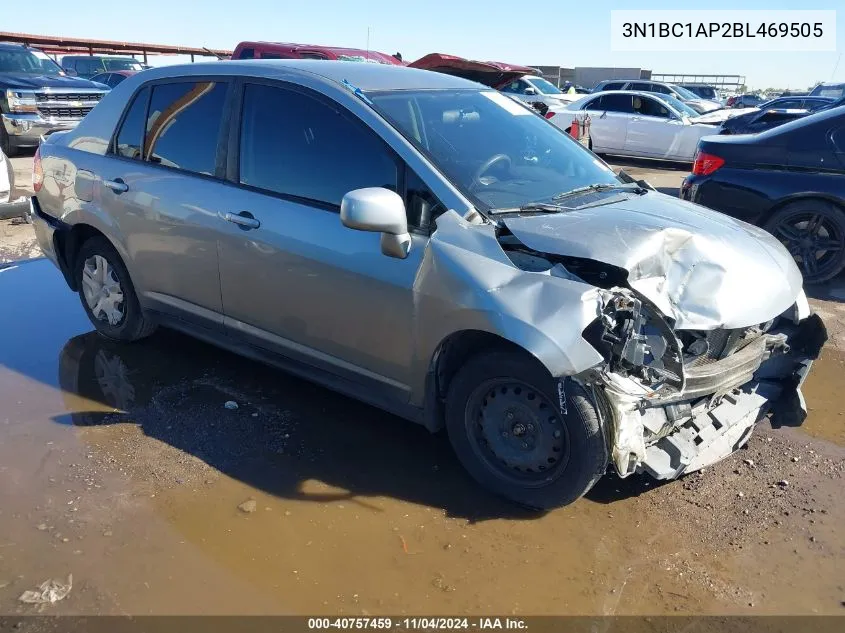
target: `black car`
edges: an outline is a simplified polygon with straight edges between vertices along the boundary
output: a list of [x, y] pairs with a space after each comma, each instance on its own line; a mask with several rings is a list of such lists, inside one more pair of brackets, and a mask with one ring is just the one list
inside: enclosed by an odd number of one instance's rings
[[807, 283], [818, 283], [831, 279], [845, 269], [845, 106], [827, 109], [756, 135], [712, 136], [701, 138], [691, 173], [682, 183], [680, 197], [763, 227], [781, 240], [798, 262]]
[[819, 109], [834, 103], [833, 99], [822, 97], [785, 97], [777, 98], [761, 104], [755, 110], [726, 120], [722, 125], [721, 134], [738, 134], [755, 133], [776, 127], [785, 123], [805, 116]]

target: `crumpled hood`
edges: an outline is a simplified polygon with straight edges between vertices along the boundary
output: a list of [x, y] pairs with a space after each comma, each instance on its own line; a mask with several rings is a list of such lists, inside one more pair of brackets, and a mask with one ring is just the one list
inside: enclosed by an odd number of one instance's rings
[[651, 301], [668, 317], [674, 319], [676, 329], [740, 328], [766, 322], [793, 306], [802, 288], [802, 277], [793, 259], [780, 242], [761, 229], [710, 210], [653, 191], [606, 205], [551, 214], [503, 218], [504, 225], [526, 246], [540, 252], [591, 259], [626, 269], [630, 286]]
[[82, 78], [66, 76], [54, 76], [25, 73], [20, 73], [2, 72], [0, 75], [0, 88], [19, 89], [60, 88], [74, 88], [96, 90], [103, 90], [104, 86]]

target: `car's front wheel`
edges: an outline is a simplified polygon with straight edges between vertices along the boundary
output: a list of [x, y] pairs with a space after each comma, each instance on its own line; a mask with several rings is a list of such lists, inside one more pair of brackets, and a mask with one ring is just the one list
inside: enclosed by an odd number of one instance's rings
[[446, 423], [451, 443], [462, 464], [477, 481], [496, 494], [523, 505], [538, 509], [549, 509], [569, 504], [585, 494], [607, 470], [608, 454], [597, 409], [585, 389], [574, 381], [554, 378], [536, 361], [526, 354], [504, 351], [493, 351], [473, 357], [460, 369], [450, 384], [446, 405]]
[[88, 239], [82, 246], [75, 260], [75, 279], [83, 307], [92, 323], [99, 333], [111, 339], [125, 341], [134, 341], [149, 336], [157, 326], [143, 313], [128, 272], [122, 260], [116, 250], [106, 238], [97, 236]]

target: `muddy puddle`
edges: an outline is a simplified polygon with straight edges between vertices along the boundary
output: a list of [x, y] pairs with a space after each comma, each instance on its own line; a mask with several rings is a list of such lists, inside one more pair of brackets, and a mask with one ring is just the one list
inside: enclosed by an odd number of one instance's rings
[[808, 406], [808, 418], [801, 430], [815, 437], [825, 439], [845, 447], [845, 353], [829, 346], [822, 350], [822, 356], [815, 362], [802, 390]]
[[[66, 599], [49, 607], [49, 613], [208, 613], [489, 614], [842, 613], [844, 507], [841, 501], [843, 449], [795, 430], [776, 432], [760, 427], [746, 450], [704, 473], [661, 486], [646, 478], [604, 478], [586, 499], [550, 514], [528, 513], [489, 496], [468, 479], [452, 456], [447, 440], [370, 407], [177, 334], [162, 331], [141, 345], [112, 344], [92, 333], [76, 300], [49, 264], [39, 262], [0, 272], [0, 319], [21, 326], [0, 328], [0, 614], [32, 612], [16, 598], [48, 578], [73, 576], [74, 588]], [[815, 377], [837, 368], [824, 358], [807, 387], [815, 390], [810, 406], [835, 412], [834, 384]]]

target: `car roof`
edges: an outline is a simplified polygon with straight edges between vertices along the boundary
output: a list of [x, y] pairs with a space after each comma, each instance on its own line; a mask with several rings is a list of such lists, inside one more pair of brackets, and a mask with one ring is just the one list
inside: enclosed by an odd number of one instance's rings
[[649, 97], [654, 98], [666, 97], [671, 95], [665, 95], [648, 91], [638, 90], [608, 90], [595, 93], [591, 93], [590, 95], [585, 95], [585, 97], [590, 96], [598, 97], [604, 95], [618, 94], [623, 95], [632, 95]]
[[122, 75], [128, 77], [132, 76], [138, 73], [140, 71], [122, 70], [107, 70], [100, 73], [98, 73], [94, 76], [107, 75], [113, 74]]
[[25, 46], [22, 44], [15, 43], [9, 42], [4, 42], [0, 41], [0, 50], [17, 50], [25, 48], [30, 48]]
[[348, 61], [291, 59], [275, 60], [231, 60], [206, 62], [159, 67], [144, 71], [143, 80], [186, 76], [221, 75], [279, 78], [288, 77], [292, 74], [315, 75], [338, 84], [345, 82], [364, 91], [415, 89], [480, 89], [486, 86], [450, 75], [402, 66]]

